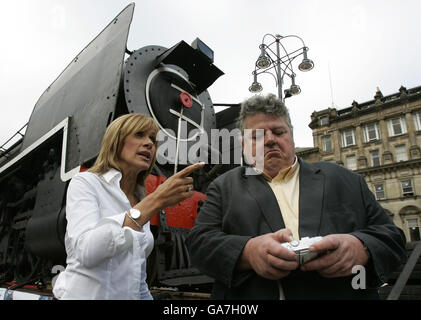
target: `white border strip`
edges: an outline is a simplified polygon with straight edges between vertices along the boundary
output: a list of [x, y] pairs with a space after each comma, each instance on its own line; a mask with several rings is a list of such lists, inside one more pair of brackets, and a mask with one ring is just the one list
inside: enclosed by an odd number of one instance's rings
[[[181, 73], [171, 68], [164, 66], [153, 70], [150, 74], [147, 79], [145, 90], [146, 99], [147, 105], [152, 117], [155, 119], [158, 125], [163, 132], [172, 139], [177, 141], [177, 137], [174, 136], [164, 128], [158, 120], [153, 110], [151, 103], [149, 94], [150, 88], [151, 83], [154, 77], [158, 75], [159, 73], [164, 72], [174, 73], [187, 82], [189, 82]], [[204, 104], [199, 100], [195, 97], [186, 91], [171, 83], [172, 87], [181, 92], [185, 92], [189, 94], [193, 100], [197, 102], [201, 107], [201, 122], [200, 127], [203, 128], [204, 119]], [[196, 136], [190, 138], [184, 139], [180, 139], [181, 142], [192, 141]], [[201, 132], [205, 132], [202, 128]], [[168, 108], [171, 109], [171, 107]]]
[[200, 130], [200, 134], [203, 134], [204, 132], [203, 127], [202, 127], [198, 124], [189, 118], [182, 115], [178, 112], [172, 109], [169, 109], [169, 112], [177, 116], [182, 118], [184, 120], [196, 127], [196, 128]]
[[67, 148], [68, 129], [69, 117], [67, 117], [52, 129], [36, 141], [17, 156], [0, 168], [0, 173], [4, 172], [7, 169], [22, 159], [59, 131], [63, 128], [63, 141], [62, 145], [61, 166], [60, 177], [63, 182], [68, 180], [72, 178], [76, 173], [80, 171], [80, 165], [65, 173], [66, 154]]

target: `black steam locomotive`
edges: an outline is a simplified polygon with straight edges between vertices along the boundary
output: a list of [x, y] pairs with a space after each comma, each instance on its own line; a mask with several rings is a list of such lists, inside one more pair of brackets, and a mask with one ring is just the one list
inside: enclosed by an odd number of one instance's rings
[[[92, 165], [99, 151], [101, 140], [109, 123], [120, 115], [130, 113], [143, 113], [154, 117], [165, 134], [178, 143], [193, 144], [198, 136], [182, 139], [178, 131], [180, 121], [184, 121], [188, 132], [195, 130], [209, 134], [211, 129], [229, 127], [235, 112], [229, 111], [217, 116], [207, 89], [223, 73], [213, 63], [213, 52], [197, 38], [191, 46], [183, 41], [168, 49], [160, 46], [150, 45], [131, 52], [125, 47], [134, 10], [134, 4], [130, 4], [86, 47], [81, 51], [40, 97], [33, 110], [25, 131], [19, 140], [9, 147], [0, 149], [0, 285], [15, 288], [30, 284], [45, 288], [49, 286], [57, 271], [54, 266], [65, 266], [66, 254], [64, 244], [66, 225], [65, 211], [66, 189], [69, 181], [74, 174]], [[223, 166], [209, 164], [195, 176], [195, 193], [190, 200], [160, 213], [151, 221], [155, 238], [155, 249], [148, 262], [149, 283], [170, 286], [197, 285], [211, 283], [212, 279], [207, 278], [191, 266], [183, 241], [185, 234], [193, 224], [206, 186], [218, 173], [227, 169]], [[182, 167], [188, 163], [180, 161], [173, 153], [158, 154], [158, 162], [147, 182], [148, 192], [152, 192], [164, 179], [174, 173], [174, 166]], [[183, 108], [181, 96], [191, 98], [192, 108]]]

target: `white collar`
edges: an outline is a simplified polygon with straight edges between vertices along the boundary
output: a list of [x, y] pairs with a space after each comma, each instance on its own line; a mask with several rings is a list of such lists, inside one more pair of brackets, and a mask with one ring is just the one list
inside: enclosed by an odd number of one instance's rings
[[110, 170], [105, 173], [100, 175], [107, 183], [111, 183], [111, 182], [114, 178], [118, 177], [118, 182], [121, 180], [122, 176], [121, 172], [113, 168], [110, 169]]
[[[110, 170], [105, 173], [100, 175], [100, 179], [101, 177], [106, 183], [111, 184], [113, 180], [116, 180], [116, 184], [120, 187], [119, 183], [122, 177], [122, 173], [119, 171], [113, 168], [110, 169]], [[142, 199], [146, 196], [146, 192], [144, 187], [138, 184], [137, 183], [135, 191], [135, 195], [140, 199]]]

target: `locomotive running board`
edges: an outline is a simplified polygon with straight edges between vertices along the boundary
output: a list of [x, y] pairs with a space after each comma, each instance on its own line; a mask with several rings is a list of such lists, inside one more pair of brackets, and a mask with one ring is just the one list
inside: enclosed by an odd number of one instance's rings
[[63, 129], [63, 139], [62, 146], [61, 163], [60, 176], [62, 181], [64, 182], [72, 178], [76, 173], [80, 171], [80, 165], [74, 168], [67, 172], [65, 172], [66, 156], [67, 144], [68, 132], [68, 128], [70, 117], [67, 117], [48, 132], [45, 134], [22, 152], [2, 167], [0, 169], [0, 174], [15, 164], [26, 156], [38, 147], [48, 139], [54, 135], [62, 129]]

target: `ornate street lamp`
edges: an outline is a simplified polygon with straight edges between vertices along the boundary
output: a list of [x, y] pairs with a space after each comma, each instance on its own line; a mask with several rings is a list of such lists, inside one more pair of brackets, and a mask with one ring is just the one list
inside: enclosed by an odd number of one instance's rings
[[[298, 66], [298, 69], [305, 72], [311, 70], [314, 66], [314, 62], [307, 57], [308, 49], [301, 38], [295, 35], [282, 36], [278, 35], [266, 34], [263, 38], [262, 42], [259, 47], [261, 52], [255, 64], [255, 69], [252, 73], [254, 78], [252, 84], [249, 88], [249, 92], [256, 93], [262, 91], [263, 87], [257, 80], [257, 76], [263, 73], [268, 73], [275, 77], [278, 89], [278, 98], [283, 101], [288, 97], [299, 94], [301, 91], [300, 87], [295, 82], [296, 73], [294, 73], [292, 63], [294, 59], [302, 55], [303, 59]], [[288, 38], [298, 38], [301, 42], [302, 46], [292, 51], [288, 51], [282, 42]], [[282, 87], [285, 75], [291, 79], [291, 87], [283, 91], [285, 95], [283, 97]], [[268, 36], [275, 40], [268, 44], [265, 42], [265, 38]], [[275, 46], [276, 48], [276, 52], [271, 48]], [[284, 55], [281, 57], [281, 47]]]
[[254, 93], [258, 93], [258, 92], [262, 91], [263, 87], [262, 86], [258, 81], [257, 83], [257, 76], [256, 72], [253, 72], [254, 78], [254, 80], [252, 84], [249, 88], [249, 91]]

